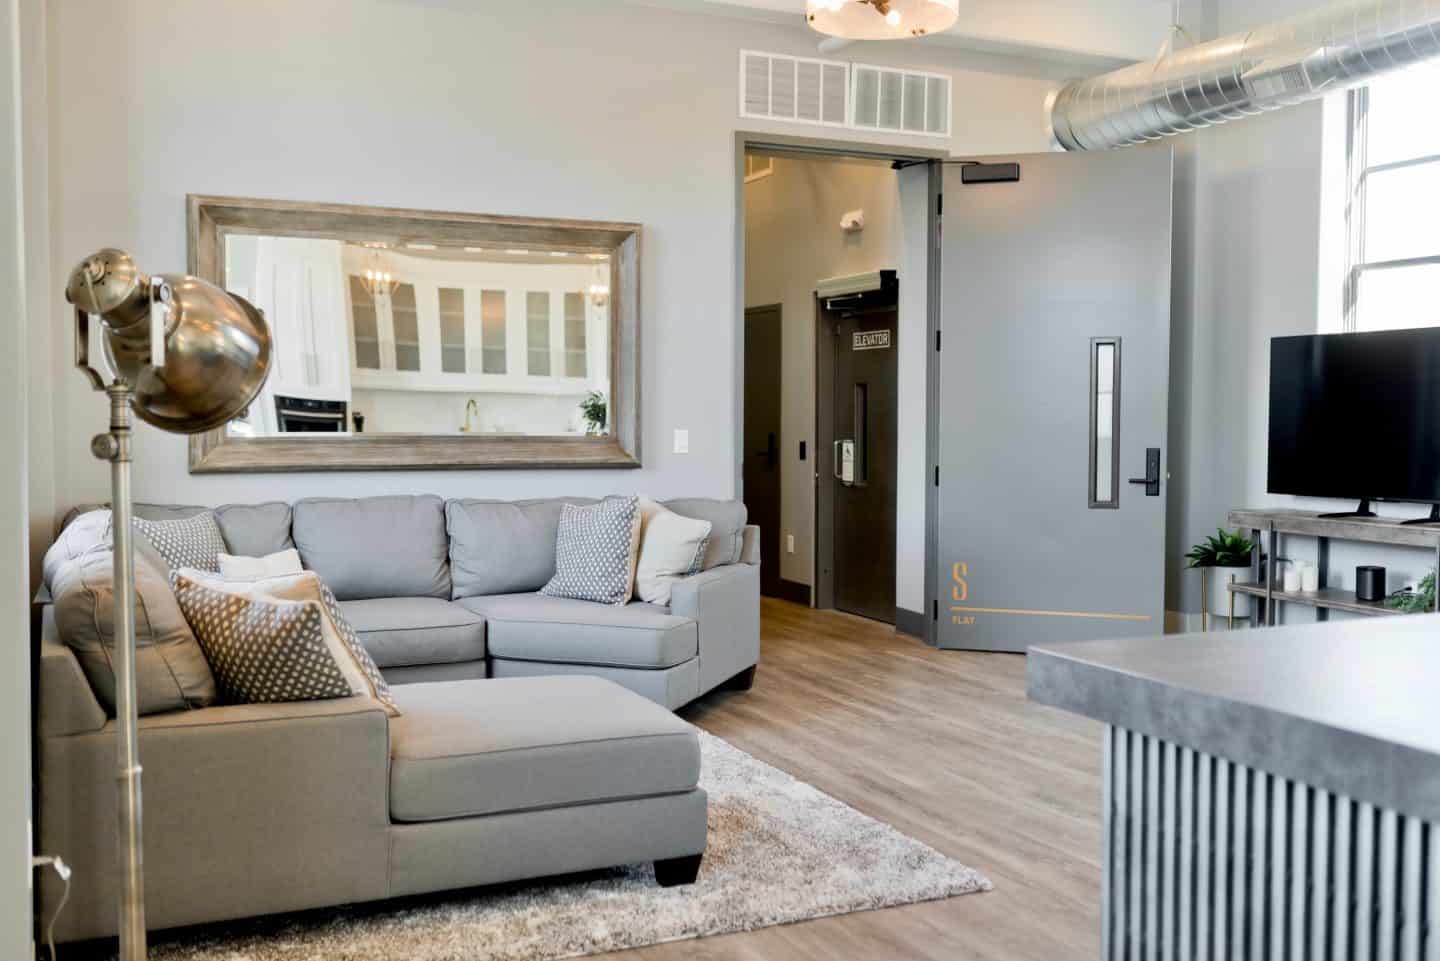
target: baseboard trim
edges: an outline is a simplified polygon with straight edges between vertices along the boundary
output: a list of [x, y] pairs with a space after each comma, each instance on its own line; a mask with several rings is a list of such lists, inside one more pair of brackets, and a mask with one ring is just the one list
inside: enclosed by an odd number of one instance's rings
[[1165, 615], [1164, 633], [1169, 634], [1192, 633], [1202, 631], [1202, 618], [1200, 613], [1174, 611], [1166, 610]]
[[923, 613], [897, 607], [895, 613], [895, 628], [898, 633], [902, 633], [923, 640], [925, 639], [926, 625], [926, 619]]
[[779, 582], [778, 591], [774, 596], [779, 599], [807, 606], [811, 606], [811, 586], [782, 578]]

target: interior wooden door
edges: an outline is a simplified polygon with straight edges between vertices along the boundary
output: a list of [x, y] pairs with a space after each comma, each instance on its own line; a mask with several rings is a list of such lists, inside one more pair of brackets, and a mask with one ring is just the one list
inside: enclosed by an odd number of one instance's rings
[[747, 508], [750, 523], [759, 527], [761, 534], [761, 592], [768, 596], [782, 596], [780, 567], [782, 527], [781, 508], [781, 377], [782, 313], [779, 305], [747, 309], [745, 316], [744, 373], [744, 449], [742, 469], [743, 498]]

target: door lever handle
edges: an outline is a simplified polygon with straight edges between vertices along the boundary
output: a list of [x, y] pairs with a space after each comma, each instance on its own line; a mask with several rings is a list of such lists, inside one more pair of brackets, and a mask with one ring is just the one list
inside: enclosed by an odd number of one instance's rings
[[1130, 478], [1129, 483], [1133, 485], [1145, 485], [1145, 496], [1158, 497], [1160, 493], [1161, 448], [1146, 448], [1146, 476], [1141, 478]]

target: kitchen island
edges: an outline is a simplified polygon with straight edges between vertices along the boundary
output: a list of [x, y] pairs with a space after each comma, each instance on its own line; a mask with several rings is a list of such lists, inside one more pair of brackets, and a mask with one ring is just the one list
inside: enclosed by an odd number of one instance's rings
[[1030, 699], [1104, 722], [1103, 958], [1110, 959], [1368, 959], [1440, 961], [1440, 896], [1440, 634], [1440, 614], [1243, 631], [1050, 645], [1031, 649], [1027, 670]]

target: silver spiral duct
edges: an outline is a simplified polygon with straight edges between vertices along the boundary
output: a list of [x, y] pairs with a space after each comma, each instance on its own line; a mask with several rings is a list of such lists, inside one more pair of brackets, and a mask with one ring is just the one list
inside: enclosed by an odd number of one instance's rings
[[1347, 0], [1246, 33], [1233, 35], [1163, 55], [1159, 59], [1068, 84], [1050, 98], [1049, 115], [1054, 136], [1066, 150], [1097, 150], [1141, 143], [1316, 98], [1336, 90], [1361, 85], [1380, 75], [1440, 56], [1440, 0]]

